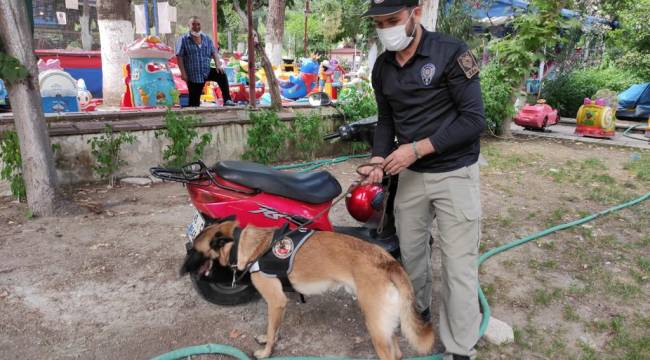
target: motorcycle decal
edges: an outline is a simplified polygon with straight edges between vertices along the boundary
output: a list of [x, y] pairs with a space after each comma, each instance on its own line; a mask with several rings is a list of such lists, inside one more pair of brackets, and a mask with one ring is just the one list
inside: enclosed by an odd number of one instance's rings
[[271, 207], [265, 206], [260, 204], [260, 209], [256, 210], [249, 211], [249, 213], [254, 214], [260, 214], [269, 219], [274, 220], [285, 219], [297, 225], [301, 224], [290, 216], [290, 215], [279, 212]]
[[280, 259], [286, 259], [292, 255], [294, 247], [293, 241], [290, 239], [285, 237], [274, 244], [272, 251], [274, 256]]

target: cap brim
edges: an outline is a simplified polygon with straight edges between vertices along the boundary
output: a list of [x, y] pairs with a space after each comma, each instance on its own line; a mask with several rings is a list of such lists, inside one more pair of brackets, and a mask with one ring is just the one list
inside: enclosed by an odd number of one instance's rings
[[367, 11], [363, 14], [361, 15], [362, 19], [364, 17], [381, 16], [390, 15], [398, 12], [405, 8], [407, 6], [401, 5], [397, 6], [377, 7], [372, 7]]

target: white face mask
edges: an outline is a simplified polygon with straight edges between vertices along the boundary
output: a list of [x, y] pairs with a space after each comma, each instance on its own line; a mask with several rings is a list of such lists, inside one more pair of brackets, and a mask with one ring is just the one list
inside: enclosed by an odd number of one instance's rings
[[414, 12], [412, 10], [411, 13], [404, 24], [384, 29], [377, 29], [378, 38], [385, 48], [389, 51], [400, 51], [406, 48], [411, 43], [414, 38], [415, 30], [415, 26], [411, 35], [409, 37], [406, 33], [406, 25], [409, 21]]

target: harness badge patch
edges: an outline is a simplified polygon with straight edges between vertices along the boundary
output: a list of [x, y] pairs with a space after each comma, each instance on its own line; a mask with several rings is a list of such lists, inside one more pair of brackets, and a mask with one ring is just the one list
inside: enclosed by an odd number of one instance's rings
[[286, 237], [274, 243], [272, 250], [274, 256], [280, 259], [285, 259], [291, 256], [294, 249], [294, 245], [292, 240]]
[[431, 63], [426, 63], [421, 69], [421, 77], [424, 84], [424, 85], [428, 86], [431, 82], [435, 74], [436, 69], [435, 65]]
[[468, 79], [474, 76], [479, 73], [479, 67], [477, 61], [469, 50], [466, 50], [463, 54], [459, 56], [457, 60], [461, 68], [465, 74]]

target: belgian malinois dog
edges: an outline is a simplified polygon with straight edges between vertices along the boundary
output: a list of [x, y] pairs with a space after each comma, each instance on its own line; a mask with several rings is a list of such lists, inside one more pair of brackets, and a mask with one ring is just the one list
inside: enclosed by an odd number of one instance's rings
[[[347, 235], [324, 231], [315, 233], [295, 252], [292, 269], [288, 276], [289, 281], [295, 290], [306, 295], [320, 294], [329, 290], [343, 287], [357, 297], [375, 350], [380, 359], [398, 359], [402, 357], [395, 332], [398, 324], [409, 343], [421, 354], [430, 354], [434, 344], [433, 324], [422, 320], [415, 306], [413, 289], [405, 270], [389, 253], [377, 246]], [[248, 265], [267, 252], [271, 244], [275, 229], [248, 226], [240, 230], [236, 221], [228, 221], [206, 227], [195, 239], [193, 245], [181, 269], [181, 275], [190, 272], [208, 272], [215, 261], [222, 266], [236, 266], [239, 271], [247, 269]], [[258, 358], [270, 357], [277, 338], [278, 331], [287, 303], [280, 279], [263, 275], [259, 272], [251, 272], [252, 282], [268, 305], [268, 315], [267, 334], [255, 337], [256, 341], [266, 346], [253, 354]], [[233, 248], [235, 231], [241, 231], [236, 249], [236, 258], [230, 254]]]

